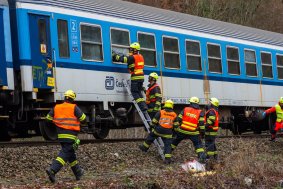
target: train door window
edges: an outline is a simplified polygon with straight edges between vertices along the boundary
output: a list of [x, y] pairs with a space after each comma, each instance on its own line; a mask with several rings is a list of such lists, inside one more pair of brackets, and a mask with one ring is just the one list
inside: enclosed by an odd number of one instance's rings
[[262, 68], [262, 77], [267, 78], [273, 78], [272, 66], [272, 62], [271, 55], [270, 53], [261, 52], [261, 56]]
[[103, 49], [102, 38], [101, 27], [97, 25], [86, 24], [82, 24], [80, 25], [81, 39], [82, 55], [82, 59], [88, 61], [103, 61]]
[[155, 38], [154, 34], [151, 34], [138, 32], [138, 40], [141, 46], [141, 48], [140, 53], [143, 55], [144, 59], [145, 65], [149, 66], [156, 67], [157, 63], [156, 62], [156, 51]]
[[221, 54], [221, 50], [220, 45], [214, 44], [207, 44], [208, 55], [208, 59], [209, 71], [215, 73], [222, 73], [222, 69]]
[[63, 58], [69, 58], [70, 54], [69, 53], [69, 49], [68, 32], [68, 24], [66, 20], [58, 20], [57, 23], [58, 40], [59, 48], [59, 56]]
[[246, 71], [247, 76], [252, 76], [256, 77], [257, 75], [257, 71], [256, 58], [255, 51], [253, 50], [244, 50], [245, 54], [244, 52], [245, 59]]
[[39, 49], [40, 47], [40, 52], [43, 54], [47, 54], [48, 45], [47, 42], [47, 35], [46, 31], [47, 33], [46, 26], [47, 28], [46, 23], [47, 22], [43, 19], [39, 19], [38, 21], [39, 37], [40, 45]]
[[228, 69], [228, 73], [234, 75], [240, 75], [240, 70], [239, 53], [239, 49], [236, 47], [227, 47], [227, 61]]
[[201, 61], [200, 45], [199, 41], [196, 41], [186, 40], [186, 50], [187, 66], [188, 70], [196, 71], [200, 71], [202, 70]]
[[165, 67], [175, 69], [180, 69], [179, 51], [179, 43], [177, 38], [171, 37], [163, 37], [163, 47], [164, 57]]
[[276, 55], [277, 63], [277, 71], [278, 79], [283, 79], [283, 55]]
[[127, 54], [129, 53], [130, 40], [129, 31], [127, 30], [117, 29], [113, 29], [112, 27], [111, 32], [111, 43], [112, 51], [115, 51], [116, 53]]

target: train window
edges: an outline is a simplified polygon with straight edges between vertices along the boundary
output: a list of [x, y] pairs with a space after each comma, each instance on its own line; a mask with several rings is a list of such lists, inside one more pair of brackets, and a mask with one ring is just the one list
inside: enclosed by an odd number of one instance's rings
[[207, 44], [208, 54], [209, 71], [215, 73], [222, 73], [222, 67], [221, 56], [221, 52], [220, 45], [211, 44]]
[[187, 68], [190, 70], [196, 71], [200, 71], [202, 70], [201, 61], [200, 47], [200, 43], [197, 41], [186, 41], [186, 50], [187, 64]]
[[170, 68], [176, 69], [180, 69], [179, 53], [179, 49], [178, 40], [177, 38], [169, 37], [163, 37], [163, 47], [164, 57], [165, 67]]
[[278, 79], [283, 79], [283, 55], [276, 55], [277, 63], [277, 69]]
[[129, 53], [130, 39], [129, 35], [129, 31], [120, 29], [113, 29], [112, 27], [111, 32], [111, 44], [112, 50], [116, 52], [116, 53], [127, 54]]
[[145, 65], [150, 66], [156, 67], [156, 53], [155, 40], [155, 36], [153, 34], [143, 33], [138, 33], [138, 40], [141, 46], [141, 51], [139, 52], [143, 55], [144, 59]]
[[228, 72], [229, 74], [238, 75], [240, 75], [240, 70], [239, 53], [239, 49], [236, 47], [227, 47], [227, 56]]
[[245, 58], [246, 72], [247, 76], [257, 76], [257, 71], [256, 58], [255, 51], [251, 50], [247, 50], [243, 51], [245, 52]]
[[81, 37], [82, 55], [82, 59], [89, 61], [103, 61], [103, 56], [102, 37], [101, 30], [100, 26], [94, 25], [85, 24], [81, 24], [80, 27], [81, 33]]
[[68, 32], [68, 24], [66, 20], [58, 20], [57, 23], [58, 40], [59, 48], [59, 56], [65, 58], [69, 58], [69, 49]]
[[40, 45], [39, 49], [40, 47], [40, 51], [42, 54], [46, 54], [48, 53], [47, 51], [48, 47], [47, 40], [46, 25], [46, 21], [43, 19], [39, 19], [38, 21], [39, 37]]
[[273, 78], [272, 66], [272, 62], [271, 55], [272, 54], [268, 53], [261, 52], [261, 56], [262, 68], [262, 77], [267, 78]]

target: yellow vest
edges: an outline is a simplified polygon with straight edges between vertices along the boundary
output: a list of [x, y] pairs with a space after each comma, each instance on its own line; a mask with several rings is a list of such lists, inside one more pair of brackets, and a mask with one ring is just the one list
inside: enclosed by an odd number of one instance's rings
[[281, 108], [279, 104], [277, 104], [275, 105], [277, 120], [276, 118], [276, 122], [281, 122], [283, 119], [283, 110]]

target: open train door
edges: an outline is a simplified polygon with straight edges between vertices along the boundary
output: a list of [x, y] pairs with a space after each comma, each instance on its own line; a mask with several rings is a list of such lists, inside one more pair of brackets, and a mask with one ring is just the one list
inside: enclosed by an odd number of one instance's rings
[[29, 20], [31, 48], [31, 57], [33, 73], [33, 88], [40, 90], [49, 89], [53, 89], [55, 84], [53, 75], [52, 52], [51, 44], [50, 29], [50, 17], [42, 15], [30, 14], [29, 16]]
[[0, 86], [6, 86], [7, 84], [7, 66], [6, 59], [5, 42], [4, 23], [3, 10], [0, 6]]

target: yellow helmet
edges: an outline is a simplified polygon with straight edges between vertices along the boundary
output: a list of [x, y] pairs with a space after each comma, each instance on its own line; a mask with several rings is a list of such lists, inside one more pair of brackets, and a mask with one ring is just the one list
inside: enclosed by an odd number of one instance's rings
[[283, 97], [280, 97], [279, 103], [283, 104]]
[[214, 98], [210, 98], [209, 101], [210, 103], [216, 107], [220, 106], [219, 105], [219, 100], [218, 99], [213, 97]]
[[198, 97], [191, 97], [189, 100], [190, 103], [194, 103], [199, 104], [199, 100], [200, 101]]
[[152, 72], [152, 74], [151, 72], [149, 76], [155, 79], [156, 81], [158, 78], [158, 74], [154, 72]]
[[164, 106], [164, 108], [169, 108], [173, 109], [174, 104], [172, 100], [166, 100]]
[[64, 93], [64, 97], [68, 97], [74, 100], [75, 100], [76, 96], [76, 93], [72, 90], [68, 90]]
[[140, 49], [140, 44], [137, 42], [135, 42], [131, 44], [130, 47], [131, 48], [139, 51]]

